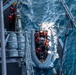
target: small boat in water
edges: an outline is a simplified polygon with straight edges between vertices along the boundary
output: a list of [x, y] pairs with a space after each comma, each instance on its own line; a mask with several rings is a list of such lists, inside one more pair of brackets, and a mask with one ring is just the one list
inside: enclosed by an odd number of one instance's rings
[[51, 42], [52, 38], [50, 37], [52, 37], [52, 33], [50, 29], [50, 24], [49, 26], [46, 24], [41, 24], [40, 26], [40, 30], [37, 30], [32, 32], [32, 37], [33, 35], [32, 40], [34, 42], [30, 42], [32, 43], [32, 53], [31, 51], [32, 55], [32, 59], [34, 63], [36, 66], [36, 67], [43, 68], [53, 67], [54, 57], [54, 49], [53, 51], [54, 47], [53, 49], [53, 43]]
[[35, 49], [36, 55], [40, 62], [44, 62], [46, 60], [48, 53], [49, 47], [48, 34], [47, 36], [48, 32], [49, 31], [36, 31], [34, 37], [35, 35]]

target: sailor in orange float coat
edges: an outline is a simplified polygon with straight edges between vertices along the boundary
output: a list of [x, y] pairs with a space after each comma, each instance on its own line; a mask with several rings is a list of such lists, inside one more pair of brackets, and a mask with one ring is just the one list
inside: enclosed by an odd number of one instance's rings
[[38, 36], [35, 41], [36, 41], [37, 44], [40, 40], [40, 38]]
[[44, 35], [45, 37], [49, 34], [48, 33], [47, 31], [44, 31]]
[[49, 42], [47, 39], [45, 40], [44, 40], [43, 44], [46, 46], [48, 46]]
[[42, 49], [38, 48], [36, 49], [36, 53], [40, 53], [40, 50]]
[[38, 37], [39, 35], [39, 33], [37, 32], [35, 32], [35, 37]]

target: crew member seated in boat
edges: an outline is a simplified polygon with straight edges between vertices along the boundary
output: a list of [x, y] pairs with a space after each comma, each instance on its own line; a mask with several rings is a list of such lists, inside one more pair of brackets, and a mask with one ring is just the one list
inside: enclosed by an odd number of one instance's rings
[[48, 33], [47, 31], [40, 31], [40, 36], [43, 37], [47, 37]]
[[39, 32], [35, 32], [35, 37], [38, 37], [39, 36]]
[[40, 31], [40, 37], [43, 37], [44, 35], [44, 31]]
[[12, 29], [13, 18], [11, 14], [8, 15], [9, 25], [11, 31]]
[[42, 45], [42, 52], [45, 52], [45, 47], [46, 46]]
[[44, 45], [42, 46], [42, 50], [41, 50], [44, 56], [44, 58], [45, 60], [47, 55], [47, 51], [48, 51]]
[[35, 52], [39, 54], [41, 50], [42, 49], [38, 48], [35, 50], [37, 51]]
[[46, 38], [43, 43], [45, 45], [43, 46], [48, 46], [49, 44], [49, 42]]
[[44, 31], [44, 37], [47, 37], [48, 33], [48, 31]]
[[38, 36], [35, 40], [37, 44], [40, 40], [40, 39]]
[[38, 37], [35, 38], [35, 44], [37, 48], [40, 44], [39, 45], [40, 38]]
[[45, 58], [44, 54], [41, 54], [40, 58], [40, 62], [44, 62], [46, 58]]
[[40, 60], [41, 56], [40, 58], [40, 53], [41, 49], [39, 48], [37, 48], [36, 51], [37, 56]]

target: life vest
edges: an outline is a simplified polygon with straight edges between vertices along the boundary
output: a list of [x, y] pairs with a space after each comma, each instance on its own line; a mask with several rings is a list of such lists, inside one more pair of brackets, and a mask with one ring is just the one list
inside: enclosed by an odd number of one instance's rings
[[8, 19], [11, 23], [13, 20], [13, 19], [12, 15], [10, 15], [9, 14]]
[[40, 53], [40, 50], [42, 49], [38, 48], [36, 49], [36, 53]]
[[38, 37], [39, 35], [39, 33], [37, 32], [35, 32], [35, 37]]
[[43, 43], [46, 47], [49, 43], [47, 39], [43, 41], [45, 42]]
[[37, 44], [40, 40], [40, 38], [38, 36], [35, 41], [36, 41]]

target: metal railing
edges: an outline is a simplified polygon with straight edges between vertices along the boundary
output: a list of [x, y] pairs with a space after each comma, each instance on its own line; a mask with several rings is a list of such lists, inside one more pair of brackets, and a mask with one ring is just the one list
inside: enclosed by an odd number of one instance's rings
[[31, 52], [29, 47], [29, 43], [28, 34], [25, 35], [27, 36], [25, 40], [26, 42], [26, 60], [25, 61], [26, 63], [27, 75], [34, 75], [33, 70], [32, 62], [31, 59], [32, 59], [31, 56]]
[[3, 5], [3, 10], [5, 10], [12, 4], [16, 1], [18, 0], [7, 0]]
[[10, 2], [10, 0], [6, 0], [3, 4], [3, 6]]
[[4, 32], [4, 22], [3, 9], [3, 0], [0, 0], [0, 20], [1, 24], [0, 22], [1, 26], [0, 28], [1, 32], [1, 50], [2, 48], [1, 53], [2, 65], [2, 75], [7, 75], [6, 62], [6, 58], [5, 49], [5, 45]]
[[60, 1], [63, 6], [68, 17], [71, 21], [76, 28], [76, 23], [74, 18], [68, 7], [65, 2], [65, 0], [60, 0]]

